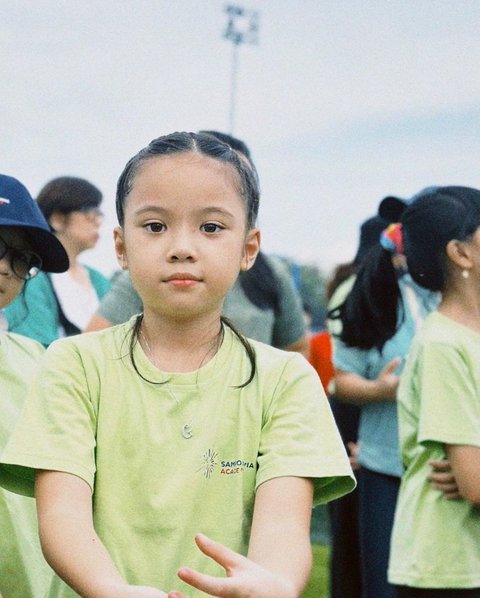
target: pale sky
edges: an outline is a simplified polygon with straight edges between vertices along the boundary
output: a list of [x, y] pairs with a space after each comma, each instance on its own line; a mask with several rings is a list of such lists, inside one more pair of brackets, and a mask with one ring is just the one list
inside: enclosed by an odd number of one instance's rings
[[[259, 220], [265, 251], [288, 255], [301, 262], [316, 263], [327, 273], [336, 263], [353, 258], [360, 223], [375, 212], [381, 198], [391, 193], [406, 197], [431, 184], [458, 184], [480, 187], [480, 1], [472, 0], [239, 0], [238, 5], [260, 12], [259, 45], [239, 47], [234, 134], [248, 143], [258, 168], [263, 192]], [[83, 259], [108, 274], [116, 267], [110, 233], [115, 223], [114, 198], [116, 181], [126, 161], [153, 138], [175, 130], [228, 129], [232, 56], [232, 44], [221, 37], [227, 22], [224, 1], [207, 0], [0, 0], [0, 66], [3, 83], [0, 98], [0, 171], [19, 178], [35, 196], [46, 181], [61, 175], [83, 176], [103, 190], [106, 216], [100, 244]]]

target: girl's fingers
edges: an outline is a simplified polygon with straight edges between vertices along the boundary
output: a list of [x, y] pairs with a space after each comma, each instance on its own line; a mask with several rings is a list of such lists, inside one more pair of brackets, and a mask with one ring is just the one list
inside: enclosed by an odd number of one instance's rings
[[212, 540], [203, 534], [199, 534], [195, 536], [195, 541], [200, 550], [207, 556], [214, 560], [226, 570], [227, 574], [240, 565], [245, 559], [243, 556], [233, 551], [221, 544]]
[[429, 465], [437, 472], [450, 472], [451, 470], [450, 464], [448, 460], [444, 459], [446, 460], [433, 460], [429, 461]]
[[226, 597], [230, 595], [228, 586], [231, 581], [229, 578], [217, 578], [203, 574], [195, 570], [185, 567], [179, 570], [177, 574], [180, 579], [186, 583], [212, 596], [222, 596]]
[[384, 374], [389, 374], [394, 373], [395, 369], [399, 366], [401, 362], [401, 358], [397, 357], [393, 359], [384, 367], [384, 368], [382, 372]]

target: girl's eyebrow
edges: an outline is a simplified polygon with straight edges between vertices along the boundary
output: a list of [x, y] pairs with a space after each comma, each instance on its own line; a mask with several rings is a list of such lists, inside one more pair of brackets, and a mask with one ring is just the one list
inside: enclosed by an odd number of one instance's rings
[[148, 212], [155, 212], [163, 214], [168, 213], [168, 210], [160, 206], [153, 204], [151, 205], [144, 206], [135, 211], [135, 215], [141, 215]]
[[[199, 216], [210, 216], [214, 214], [220, 215], [229, 218], [234, 218], [234, 215], [229, 211], [224, 208], [215, 206], [210, 206], [193, 212], [197, 212]], [[168, 215], [170, 212], [170, 210], [154, 204], [150, 205], [144, 206], [135, 211], [135, 215], [139, 216], [145, 213], [150, 213], [152, 212], [163, 215]]]
[[204, 208], [199, 211], [199, 214], [203, 216], [208, 216], [214, 214], [218, 214], [229, 218], [233, 218], [234, 216], [232, 213], [224, 208], [220, 207], [213, 206], [211, 207]]

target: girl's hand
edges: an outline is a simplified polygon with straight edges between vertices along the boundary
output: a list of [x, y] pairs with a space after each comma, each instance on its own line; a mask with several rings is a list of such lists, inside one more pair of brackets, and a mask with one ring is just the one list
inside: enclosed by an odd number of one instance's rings
[[446, 460], [433, 460], [428, 463], [432, 468], [432, 473], [428, 476], [428, 480], [432, 483], [433, 487], [442, 492], [446, 500], [453, 500], [462, 498], [460, 494], [458, 486], [450, 465], [449, 461], [445, 459]]
[[353, 471], [357, 471], [362, 467], [358, 461], [359, 448], [359, 444], [352, 441], [347, 443], [347, 450], [349, 457], [349, 461]]
[[394, 373], [396, 369], [401, 363], [401, 359], [397, 357], [391, 360], [381, 371], [377, 378], [379, 396], [383, 397], [385, 399], [389, 399], [395, 401], [399, 382], [399, 376]]
[[[214, 560], [224, 568], [227, 574], [227, 578], [219, 578], [203, 574], [186, 567], [179, 570], [178, 575], [184, 582], [212, 596], [216, 596], [220, 598], [240, 598], [246, 596], [254, 598], [297, 598], [298, 594], [289, 585], [288, 580], [282, 579], [245, 557], [210, 539], [204, 535], [200, 534], [195, 537], [197, 545], [202, 552]], [[185, 598], [181, 593], [171, 592], [168, 598]]]

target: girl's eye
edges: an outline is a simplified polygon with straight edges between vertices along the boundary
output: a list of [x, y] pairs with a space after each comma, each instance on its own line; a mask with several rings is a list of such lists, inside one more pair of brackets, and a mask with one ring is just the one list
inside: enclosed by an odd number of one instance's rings
[[163, 223], [159, 222], [152, 222], [145, 225], [144, 224], [144, 228], [149, 232], [154, 233], [159, 233], [164, 231], [166, 227]]
[[206, 223], [201, 226], [201, 230], [202, 230], [207, 233], [215, 233], [219, 232], [225, 228], [220, 225], [215, 223]]

